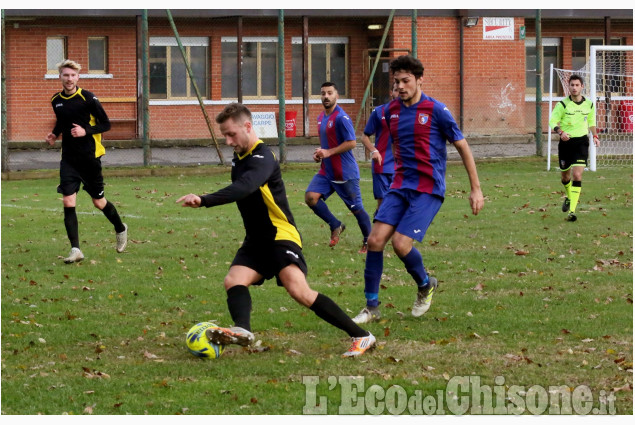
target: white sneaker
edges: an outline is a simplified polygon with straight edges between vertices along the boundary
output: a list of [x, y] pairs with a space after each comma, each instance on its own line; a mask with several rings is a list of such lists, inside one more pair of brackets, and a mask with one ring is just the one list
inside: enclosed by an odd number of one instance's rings
[[124, 231], [120, 232], [121, 233], [116, 233], [116, 241], [117, 239], [116, 250], [119, 254], [120, 253], [124, 251], [127, 245], [127, 235], [128, 227], [124, 222], [124, 227], [125, 227]]
[[419, 290], [415, 301], [412, 310], [412, 314], [414, 317], [418, 317], [426, 313], [429, 309], [431, 305], [431, 301], [433, 296], [436, 291], [438, 284], [438, 280], [434, 277], [430, 277], [429, 284], [425, 286], [423, 290]]
[[70, 252], [69, 256], [66, 258], [64, 258], [64, 262], [68, 264], [81, 261], [85, 258], [83, 254], [79, 248], [73, 247]]
[[363, 324], [372, 322], [380, 320], [381, 315], [380, 311], [378, 307], [364, 307], [359, 314], [352, 319], [354, 323], [359, 324]]

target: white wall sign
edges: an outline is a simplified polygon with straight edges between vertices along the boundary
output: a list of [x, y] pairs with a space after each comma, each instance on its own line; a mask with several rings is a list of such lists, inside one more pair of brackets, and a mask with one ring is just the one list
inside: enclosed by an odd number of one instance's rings
[[278, 138], [276, 117], [275, 112], [252, 112], [252, 116], [253, 126], [259, 138]]
[[505, 18], [507, 17], [483, 17], [483, 39], [488, 40], [514, 40], [514, 17]]

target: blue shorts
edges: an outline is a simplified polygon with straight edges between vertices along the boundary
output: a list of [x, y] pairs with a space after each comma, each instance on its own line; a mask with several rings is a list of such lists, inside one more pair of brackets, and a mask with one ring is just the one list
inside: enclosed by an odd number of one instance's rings
[[374, 199], [383, 199], [388, 191], [393, 180], [394, 174], [378, 173], [372, 173], [373, 191]]
[[443, 203], [443, 199], [435, 195], [419, 192], [409, 189], [390, 189], [386, 195], [375, 216], [375, 221], [383, 222], [394, 227], [396, 231], [421, 243], [426, 232]]
[[336, 192], [346, 205], [349, 210], [356, 211], [363, 209], [363, 205], [360, 187], [359, 186], [359, 179], [352, 179], [341, 183], [337, 183], [330, 180], [327, 177], [317, 173], [313, 178], [306, 190], [306, 192], [312, 192], [319, 193], [325, 201], [333, 192]]

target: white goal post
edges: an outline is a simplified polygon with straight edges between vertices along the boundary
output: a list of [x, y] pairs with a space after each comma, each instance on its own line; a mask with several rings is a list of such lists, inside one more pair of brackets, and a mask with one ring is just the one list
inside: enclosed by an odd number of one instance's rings
[[[552, 114], [554, 101], [553, 90], [554, 70], [559, 78], [564, 96], [569, 96], [568, 85], [569, 78], [573, 73], [581, 76], [584, 80], [583, 96], [592, 101], [594, 105], [597, 130], [601, 141], [597, 150], [591, 139], [589, 149], [589, 167], [590, 171], [596, 171], [598, 165], [603, 166], [633, 166], [633, 46], [590, 46], [590, 58], [584, 68], [577, 70], [554, 69], [551, 65], [550, 80], [549, 113]], [[548, 132], [548, 158], [547, 169], [550, 170], [552, 133]]]
[[589, 62], [590, 82], [590, 99], [595, 107], [597, 130], [602, 131], [600, 147], [596, 149], [593, 143], [589, 144], [590, 171], [596, 171], [598, 161], [603, 165], [632, 165], [633, 155], [633, 46], [591, 46]]

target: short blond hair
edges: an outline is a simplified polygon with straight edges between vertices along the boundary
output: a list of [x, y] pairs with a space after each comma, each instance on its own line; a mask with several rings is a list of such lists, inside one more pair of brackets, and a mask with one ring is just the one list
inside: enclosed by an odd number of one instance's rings
[[79, 73], [81, 69], [81, 65], [78, 63], [74, 61], [67, 59], [56, 65], [57, 66], [58, 70], [61, 75], [61, 73], [63, 68], [70, 68], [74, 70]]

